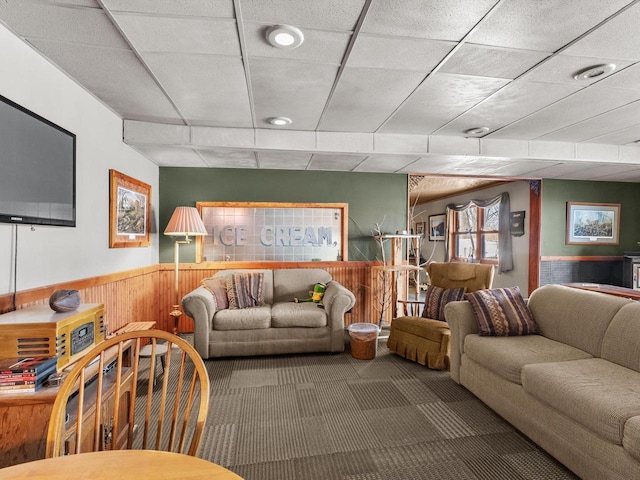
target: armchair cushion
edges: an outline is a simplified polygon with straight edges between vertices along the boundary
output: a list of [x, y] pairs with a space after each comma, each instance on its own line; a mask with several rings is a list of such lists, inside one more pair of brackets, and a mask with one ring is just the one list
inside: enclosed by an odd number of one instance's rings
[[520, 293], [519, 287], [480, 290], [466, 294], [466, 298], [471, 303], [481, 336], [509, 336], [539, 334], [540, 331]]
[[424, 307], [422, 314], [422, 318], [428, 318], [443, 321], [445, 321], [444, 312], [444, 308], [446, 304], [452, 301], [460, 301], [464, 299], [465, 292], [465, 288], [458, 288], [446, 289], [431, 285], [426, 288]]

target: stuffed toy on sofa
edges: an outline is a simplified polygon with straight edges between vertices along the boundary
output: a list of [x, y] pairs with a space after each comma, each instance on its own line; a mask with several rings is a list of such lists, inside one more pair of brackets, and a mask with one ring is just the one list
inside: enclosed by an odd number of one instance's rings
[[318, 304], [318, 306], [322, 307], [322, 299], [324, 295], [326, 288], [326, 284], [320, 283], [315, 283], [313, 291], [309, 292], [309, 298], [294, 298], [294, 302], [298, 303], [309, 302], [313, 302]]

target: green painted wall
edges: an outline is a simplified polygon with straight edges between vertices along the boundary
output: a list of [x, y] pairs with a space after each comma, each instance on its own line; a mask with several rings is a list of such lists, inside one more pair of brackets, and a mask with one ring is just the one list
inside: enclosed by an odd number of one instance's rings
[[[619, 256], [625, 251], [640, 251], [640, 212], [638, 208], [640, 204], [640, 187], [637, 183], [617, 182], [557, 180], [544, 179], [542, 185], [541, 256]], [[620, 226], [620, 245], [565, 245], [566, 225], [566, 202], [621, 203]]]
[[[160, 205], [158, 230], [160, 238], [160, 262], [168, 263], [173, 262], [173, 239], [162, 234], [175, 206], [195, 206], [196, 201], [254, 201], [340, 203], [347, 203], [349, 210], [349, 261], [379, 260], [380, 254], [377, 244], [371, 237], [375, 224], [383, 221], [383, 231], [388, 233], [406, 229], [407, 203], [407, 175], [395, 174], [305, 171], [191, 168], [161, 167], [159, 174], [159, 187]], [[182, 245], [180, 251], [180, 262], [194, 262], [195, 248], [191, 245]]]

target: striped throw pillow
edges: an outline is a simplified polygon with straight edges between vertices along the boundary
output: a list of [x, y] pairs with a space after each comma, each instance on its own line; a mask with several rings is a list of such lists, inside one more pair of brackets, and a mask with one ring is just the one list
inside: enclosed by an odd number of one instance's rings
[[465, 289], [463, 288], [459, 288], [445, 289], [431, 285], [428, 285], [425, 294], [425, 301], [422, 313], [422, 317], [436, 320], [445, 321], [444, 312], [444, 308], [446, 304], [452, 301], [459, 301], [464, 299]]
[[535, 334], [539, 335], [540, 331], [520, 293], [519, 287], [515, 287], [481, 290], [466, 294], [466, 298], [470, 303], [474, 311], [480, 336], [515, 336]]
[[229, 307], [231, 309], [237, 309], [246, 308], [264, 305], [264, 273], [235, 273], [227, 277], [227, 292]]

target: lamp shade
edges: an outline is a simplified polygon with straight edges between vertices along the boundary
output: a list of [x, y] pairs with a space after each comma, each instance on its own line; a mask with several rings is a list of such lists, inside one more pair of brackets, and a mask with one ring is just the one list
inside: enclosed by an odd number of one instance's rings
[[168, 224], [164, 232], [165, 235], [178, 236], [198, 236], [207, 235], [207, 230], [196, 208], [192, 207], [176, 207]]

